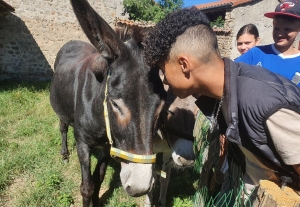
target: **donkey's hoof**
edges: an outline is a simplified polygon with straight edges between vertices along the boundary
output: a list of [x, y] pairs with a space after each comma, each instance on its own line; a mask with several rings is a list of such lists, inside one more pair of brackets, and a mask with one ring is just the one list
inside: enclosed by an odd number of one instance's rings
[[64, 163], [68, 163], [69, 161], [69, 155], [62, 155], [62, 158], [61, 158]]
[[64, 163], [66, 164], [70, 162], [69, 161], [68, 159], [64, 159], [63, 162]]

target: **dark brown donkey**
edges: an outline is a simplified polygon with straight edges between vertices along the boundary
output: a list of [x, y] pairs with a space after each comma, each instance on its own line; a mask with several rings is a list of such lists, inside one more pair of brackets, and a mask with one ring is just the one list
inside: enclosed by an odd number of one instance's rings
[[[80, 41], [71, 41], [65, 44], [58, 52], [54, 67], [55, 71], [51, 85], [50, 98], [51, 104], [59, 119], [63, 141], [62, 154], [68, 156], [67, 145], [67, 133], [69, 125], [73, 127], [78, 155], [81, 166], [82, 181], [80, 189], [83, 200], [83, 206], [88, 207], [92, 201], [93, 206], [97, 206], [99, 201], [99, 190], [104, 177], [109, 157], [110, 146], [107, 134], [103, 104], [105, 97], [105, 90], [107, 86], [107, 102], [109, 123], [114, 147], [136, 156], [143, 155], [153, 155], [153, 138], [156, 132], [155, 125], [163, 105], [164, 92], [162, 83], [158, 75], [158, 71], [151, 70], [144, 63], [139, 43], [132, 38], [124, 43], [109, 26], [92, 8], [86, 0], [71, 0], [73, 9], [82, 28], [93, 45]], [[121, 170], [120, 175], [122, 184], [126, 192], [132, 196], [140, 196], [149, 192], [153, 185], [152, 165], [142, 161], [128, 161], [121, 159]], [[92, 176], [90, 157], [93, 150], [100, 149], [98, 162]]]

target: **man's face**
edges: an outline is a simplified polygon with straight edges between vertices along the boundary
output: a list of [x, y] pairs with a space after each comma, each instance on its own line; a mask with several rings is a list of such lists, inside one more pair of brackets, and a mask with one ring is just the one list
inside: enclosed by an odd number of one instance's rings
[[163, 83], [169, 86], [173, 93], [178, 96], [178, 97], [183, 99], [192, 94], [190, 91], [189, 76], [184, 72], [182, 67], [183, 67], [177, 60], [169, 59], [168, 61], [161, 65], [161, 71], [163, 72], [164, 76]]
[[273, 37], [276, 48], [286, 48], [288, 49], [293, 43], [297, 35], [300, 31], [300, 22], [298, 21], [293, 21], [293, 22], [286, 20], [282, 18], [274, 18], [273, 23]]

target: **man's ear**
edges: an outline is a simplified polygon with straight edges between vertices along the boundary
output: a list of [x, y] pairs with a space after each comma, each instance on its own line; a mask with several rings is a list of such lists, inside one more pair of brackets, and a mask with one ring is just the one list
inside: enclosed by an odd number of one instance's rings
[[188, 72], [188, 67], [189, 61], [187, 57], [185, 56], [179, 56], [178, 58], [178, 62], [180, 65], [183, 73], [184, 71], [184, 73]]

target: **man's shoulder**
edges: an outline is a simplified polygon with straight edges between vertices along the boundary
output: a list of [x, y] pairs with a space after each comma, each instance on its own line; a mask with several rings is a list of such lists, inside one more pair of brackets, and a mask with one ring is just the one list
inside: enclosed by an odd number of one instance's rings
[[263, 54], [268, 55], [268, 54], [272, 54], [276, 55], [276, 54], [272, 46], [272, 44], [268, 45], [257, 46], [253, 48], [250, 50], [254, 49], [252, 50], [259, 53], [262, 53], [259, 55]]
[[252, 48], [247, 52], [239, 57], [235, 59], [235, 62], [243, 62], [248, 64], [255, 65], [264, 57], [265, 57], [269, 54], [275, 54], [274, 50], [273, 50], [271, 45], [264, 45], [262, 46], [256, 46]]
[[239, 85], [239, 91], [244, 93], [239, 94], [242, 96], [245, 96], [243, 100], [247, 100], [249, 103], [258, 104], [262, 104], [265, 100], [267, 96], [269, 100], [275, 104], [275, 103], [279, 104], [294, 103], [300, 107], [300, 89], [296, 85], [289, 81], [285, 78], [270, 71], [259, 66], [249, 66], [244, 64], [240, 67], [238, 79]]
[[[287, 89], [279, 87], [279, 88], [274, 87], [273, 83], [271, 84], [268, 82], [257, 77], [252, 78], [248, 76], [240, 76], [239, 79], [237, 99], [238, 105], [241, 110], [240, 113], [246, 116], [250, 114], [255, 117], [262, 121], [262, 118], [266, 116], [267, 114], [272, 112], [273, 110], [283, 106], [287, 106], [290, 104], [286, 98], [283, 93]], [[281, 84], [278, 81], [277, 84]]]
[[262, 67], [258, 65], [252, 65], [242, 62], [231, 62], [230, 67], [231, 74], [235, 74], [233, 75], [237, 77], [238, 87], [239, 92], [244, 90], [246, 97], [250, 92], [258, 93], [263, 96], [267, 95], [270, 91], [270, 90], [274, 90], [274, 89], [270, 83], [278, 83], [283, 84], [281, 80], [277, 75]]

